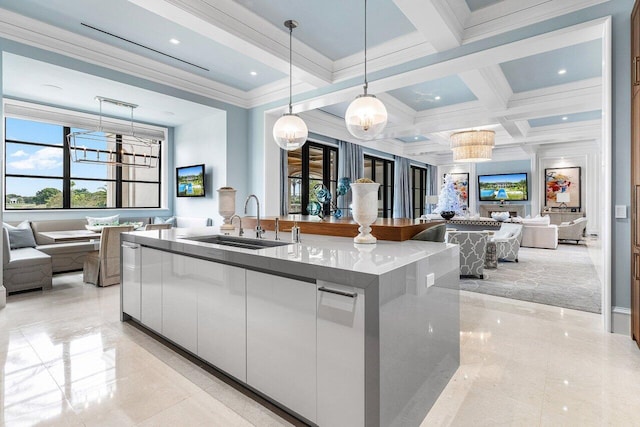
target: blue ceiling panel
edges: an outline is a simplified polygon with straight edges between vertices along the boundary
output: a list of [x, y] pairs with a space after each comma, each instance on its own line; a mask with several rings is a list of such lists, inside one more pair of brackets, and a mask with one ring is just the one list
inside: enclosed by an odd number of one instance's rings
[[[0, 0], [0, 7], [124, 49], [185, 70], [242, 90], [250, 90], [286, 77], [287, 75], [184, 27], [150, 12], [126, 0], [24, 0], [18, 1]], [[83, 23], [167, 54], [164, 55], [84, 26]], [[175, 57], [183, 60], [209, 70], [209, 71], [178, 61]], [[173, 37], [181, 42], [176, 46], [168, 41]], [[256, 76], [251, 75], [252, 70]]]
[[452, 105], [476, 100], [477, 98], [457, 75], [450, 76], [394, 90], [388, 93], [415, 110], [420, 111]]
[[592, 111], [570, 114], [555, 116], [546, 117], [528, 120], [529, 126], [533, 128], [534, 127], [539, 127], [576, 122], [595, 120], [601, 119], [602, 113], [600, 109]]
[[498, 3], [499, 3], [503, 0], [466, 0], [466, 2], [470, 10], [473, 12], [479, 9]]
[[[295, 0], [236, 0], [236, 2], [262, 17], [278, 28], [288, 31], [283, 24], [287, 19], [294, 19], [300, 24], [294, 32], [294, 37], [331, 59], [336, 60], [362, 51], [364, 46], [364, 2], [349, 0]], [[414, 32], [415, 28], [391, 0], [369, 0], [367, 8], [367, 43], [370, 48], [395, 38]]]
[[330, 105], [322, 107], [320, 110], [333, 115], [340, 118], [344, 119], [345, 114], [347, 109], [350, 104], [351, 101], [347, 102], [344, 102], [337, 104]]
[[[602, 68], [601, 39], [583, 43], [499, 64], [514, 93], [524, 92], [601, 76]], [[565, 70], [565, 74], [559, 74], [559, 70]]]
[[405, 143], [409, 143], [420, 142], [429, 141], [430, 139], [422, 135], [417, 135], [415, 136], [405, 137], [401, 137], [395, 138], [398, 140]]

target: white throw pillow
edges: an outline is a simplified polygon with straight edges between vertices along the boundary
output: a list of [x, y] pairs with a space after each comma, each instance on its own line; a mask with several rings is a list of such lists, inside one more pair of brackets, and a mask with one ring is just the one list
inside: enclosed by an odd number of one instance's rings
[[103, 225], [101, 226], [108, 225], [119, 225], [119, 214], [107, 217], [91, 217], [87, 216], [86, 218], [89, 226], [93, 227], [96, 226]]

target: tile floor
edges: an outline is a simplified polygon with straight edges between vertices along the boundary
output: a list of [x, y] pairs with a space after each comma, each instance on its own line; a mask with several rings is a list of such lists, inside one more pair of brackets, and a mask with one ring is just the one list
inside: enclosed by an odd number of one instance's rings
[[[0, 415], [1, 425], [128, 426], [134, 425], [153, 426], [272, 426], [289, 425], [286, 419], [271, 411], [210, 373], [128, 324], [118, 321], [119, 287], [99, 288], [82, 284], [80, 274], [56, 276], [53, 291], [28, 293], [9, 297], [8, 306], [0, 311]], [[461, 296], [461, 332], [462, 365], [424, 421], [423, 426], [456, 425], [640, 425], [640, 420], [634, 412], [640, 403], [640, 352], [627, 336], [603, 334], [598, 315], [478, 294], [463, 292]]]

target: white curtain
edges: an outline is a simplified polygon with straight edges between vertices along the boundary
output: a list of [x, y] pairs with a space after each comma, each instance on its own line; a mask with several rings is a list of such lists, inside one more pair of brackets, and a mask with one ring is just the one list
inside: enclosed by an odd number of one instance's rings
[[411, 171], [410, 160], [406, 158], [395, 156], [394, 177], [394, 194], [393, 217], [396, 218], [413, 218], [412, 196], [411, 179]]
[[[438, 195], [439, 191], [439, 186], [437, 174], [437, 167], [433, 165], [427, 165], [427, 187], [426, 194], [427, 196], [434, 195]], [[426, 203], [426, 211], [429, 213], [433, 213], [435, 206], [429, 203]]]
[[[354, 182], [358, 179], [364, 177], [364, 155], [362, 146], [344, 141], [338, 141], [338, 156], [339, 160], [338, 165], [338, 179], [345, 177], [349, 178], [350, 182]], [[342, 211], [344, 216], [350, 216], [350, 212], [349, 207], [351, 203], [351, 193], [350, 191], [344, 196], [340, 196], [337, 200], [337, 205]]]

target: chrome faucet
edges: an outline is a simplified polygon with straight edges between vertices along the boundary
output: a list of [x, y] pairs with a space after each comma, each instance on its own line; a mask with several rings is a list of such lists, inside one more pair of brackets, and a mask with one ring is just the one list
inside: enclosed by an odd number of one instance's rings
[[252, 197], [256, 200], [257, 208], [257, 224], [255, 228], [256, 238], [262, 238], [265, 231], [261, 228], [260, 223], [260, 207], [259, 200], [255, 194], [250, 194], [247, 198], [245, 202], [244, 211], [245, 216], [247, 213], [247, 209], [248, 203]]
[[239, 215], [235, 214], [231, 216], [230, 220], [230, 224], [233, 225], [233, 222], [234, 218], [238, 218], [239, 222], [239, 231], [238, 236], [243, 236], [244, 232], [242, 226], [242, 219]]

